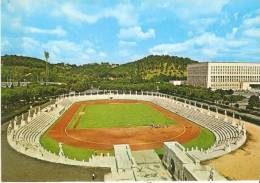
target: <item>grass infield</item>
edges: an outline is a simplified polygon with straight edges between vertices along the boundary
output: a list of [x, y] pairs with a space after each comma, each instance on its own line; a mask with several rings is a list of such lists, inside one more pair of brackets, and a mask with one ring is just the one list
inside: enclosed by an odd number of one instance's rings
[[[145, 126], [153, 124], [168, 125], [172, 125], [177, 123], [174, 121], [155, 109], [147, 105], [139, 103], [123, 104], [116, 104], [108, 104], [86, 105], [81, 106], [73, 117], [67, 128], [73, 128], [74, 126], [77, 128], [103, 128], [130, 127]], [[71, 159], [83, 160], [87, 160], [94, 154], [108, 153], [113, 154], [113, 150], [107, 151], [97, 150], [82, 148], [75, 147], [64, 144], [63, 147], [64, 154]], [[206, 149], [213, 145], [215, 140], [215, 137], [212, 132], [205, 128], [202, 128], [201, 132], [197, 138], [191, 140], [183, 145], [187, 148], [196, 147]], [[54, 153], [58, 154], [59, 151], [58, 142], [47, 135], [48, 131], [41, 137], [40, 141], [41, 145], [46, 149]], [[161, 158], [164, 152], [163, 148], [154, 149]], [[78, 124], [75, 126], [76, 122]]]
[[128, 104], [118, 103], [113, 104], [106, 104], [86, 105], [82, 105], [73, 117], [71, 121], [68, 126], [69, 129], [74, 127], [79, 128], [115, 128], [119, 127], [123, 128], [132, 127], [142, 126], [146, 126], [154, 124], [159, 125], [172, 125], [177, 123], [169, 118], [159, 111], [145, 104], [139, 103], [132, 103]]

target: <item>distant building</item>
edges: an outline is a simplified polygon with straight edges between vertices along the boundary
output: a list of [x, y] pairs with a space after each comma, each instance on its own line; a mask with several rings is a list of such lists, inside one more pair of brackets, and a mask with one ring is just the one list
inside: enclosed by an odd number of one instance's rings
[[204, 63], [192, 64], [188, 65], [187, 70], [187, 84], [195, 86], [199, 86], [207, 88], [229, 90], [227, 89], [238, 90], [249, 90], [251, 89], [250, 85], [260, 85], [260, 63], [210, 63], [206, 62]]
[[32, 82], [14, 82], [11, 81], [7, 82], [1, 82], [1, 87], [4, 88], [19, 87], [19, 86], [22, 87], [26, 87]]
[[181, 80], [170, 80], [172, 81], [168, 81], [175, 86], [181, 85], [184, 84], [185, 81]]

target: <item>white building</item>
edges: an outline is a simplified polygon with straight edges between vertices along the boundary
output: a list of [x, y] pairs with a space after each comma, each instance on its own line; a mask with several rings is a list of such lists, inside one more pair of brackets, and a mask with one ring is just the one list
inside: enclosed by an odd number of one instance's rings
[[200, 63], [188, 65], [187, 70], [187, 84], [209, 88], [216, 89], [222, 89], [229, 90], [227, 89], [240, 90], [249, 90], [251, 89], [250, 85], [253, 84], [260, 85], [260, 63], [219, 63], [221, 62], [211, 63], [206, 62], [204, 63]]

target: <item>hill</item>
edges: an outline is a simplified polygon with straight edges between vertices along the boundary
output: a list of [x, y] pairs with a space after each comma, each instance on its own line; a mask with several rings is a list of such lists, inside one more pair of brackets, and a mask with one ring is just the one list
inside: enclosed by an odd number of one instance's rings
[[150, 55], [139, 60], [129, 63], [121, 65], [111, 70], [110, 75], [116, 78], [124, 78], [133, 79], [133, 78], [146, 80], [159, 79], [165, 80], [170, 79], [181, 79], [185, 78], [187, 73], [186, 72], [187, 65], [193, 63], [198, 62], [192, 60], [188, 58], [184, 58], [175, 56], [171, 56], [165, 55], [161, 56], [157, 55]]
[[[96, 63], [81, 65], [59, 63], [57, 64], [48, 64], [49, 75], [48, 80], [54, 82], [64, 82], [70, 84], [74, 83], [81, 80], [129, 80], [133, 81], [146, 80], [167, 80], [176, 78], [181, 79], [186, 77], [186, 68], [188, 64], [196, 62], [188, 58], [184, 58], [173, 56], [167, 56], [169, 55], [162, 56], [154, 55], [150, 55], [139, 60], [121, 65], [117, 64], [103, 63]], [[20, 56], [12, 55], [1, 56], [2, 62], [2, 81], [6, 81], [11, 78], [14, 81], [20, 81], [27, 80], [25, 81], [35, 82], [45, 80], [46, 75], [45, 66], [46, 62], [40, 59], [29, 57]]]

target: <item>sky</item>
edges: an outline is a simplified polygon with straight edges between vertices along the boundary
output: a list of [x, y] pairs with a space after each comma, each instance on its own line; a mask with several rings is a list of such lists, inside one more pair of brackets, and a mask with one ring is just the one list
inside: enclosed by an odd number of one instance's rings
[[171, 55], [185, 57], [200, 61], [260, 62], [260, 0], [132, 0], [123, 0], [119, 1], [111, 0], [1, 0], [1, 55], [12, 54], [44, 58], [43, 51], [48, 51], [50, 55], [49, 59], [51, 63], [65, 62], [77, 65], [98, 62], [124, 63], [142, 58], [148, 55]]

